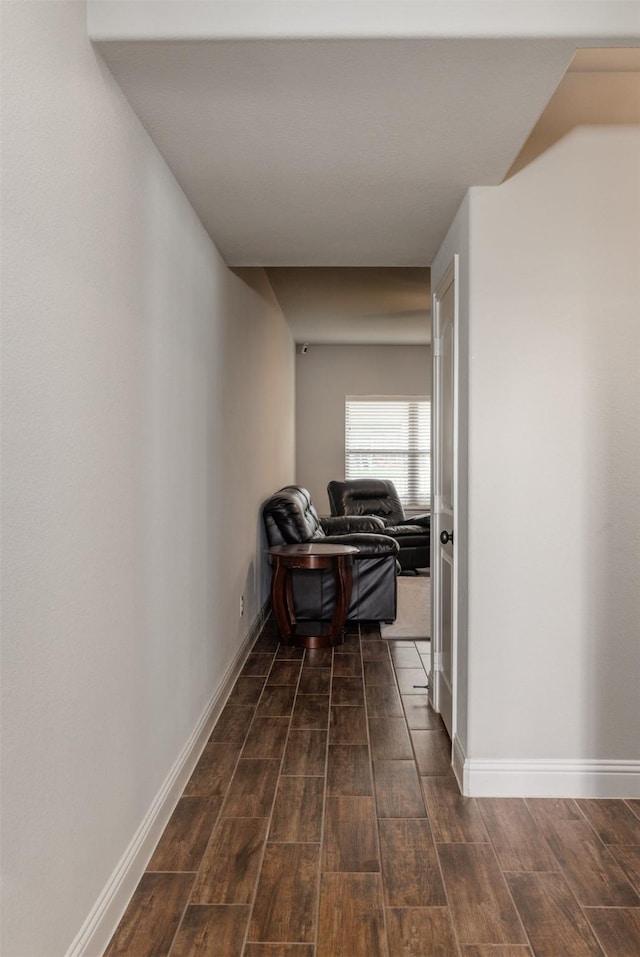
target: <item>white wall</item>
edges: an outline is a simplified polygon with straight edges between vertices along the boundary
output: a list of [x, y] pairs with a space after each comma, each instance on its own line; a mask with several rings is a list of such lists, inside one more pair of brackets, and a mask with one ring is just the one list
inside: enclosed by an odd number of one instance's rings
[[[259, 504], [272, 490], [293, 479], [293, 344], [261, 270], [235, 276], [226, 268], [179, 188], [86, 37], [83, 3], [3, 3], [3, 591], [2, 676], [3, 950], [7, 957], [52, 957], [66, 953], [240, 649], [266, 595], [260, 544]], [[245, 594], [245, 617], [239, 620], [239, 594]]]
[[[632, 128], [579, 128], [500, 187], [470, 191], [469, 418], [469, 488], [468, 757], [477, 762], [528, 760], [534, 777], [520, 780], [523, 788], [535, 786], [536, 762], [557, 761], [556, 771], [578, 761], [577, 773], [544, 778], [543, 787], [563, 791], [632, 789], [639, 793], [638, 777], [608, 775], [606, 762], [640, 761], [640, 645], [637, 638], [640, 613], [640, 325], [640, 132]], [[489, 775], [480, 783], [488, 789], [500, 783]]]
[[333, 479], [344, 480], [345, 452], [345, 395], [406, 395], [431, 393], [431, 351], [429, 346], [311, 345], [306, 355], [299, 354], [296, 358], [296, 482], [309, 489], [315, 506], [321, 514], [330, 514], [326, 489], [328, 482]]

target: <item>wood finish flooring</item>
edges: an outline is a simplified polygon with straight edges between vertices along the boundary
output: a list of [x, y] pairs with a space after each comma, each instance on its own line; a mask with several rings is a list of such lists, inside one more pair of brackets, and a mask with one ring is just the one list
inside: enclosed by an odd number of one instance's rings
[[304, 651], [279, 645], [269, 622], [254, 647], [106, 953], [107, 957], [640, 957], [640, 801], [473, 799], [461, 797], [449, 764], [450, 743], [439, 717], [429, 707], [425, 691], [427, 642], [382, 641], [378, 628], [353, 627], [343, 644], [332, 650]]

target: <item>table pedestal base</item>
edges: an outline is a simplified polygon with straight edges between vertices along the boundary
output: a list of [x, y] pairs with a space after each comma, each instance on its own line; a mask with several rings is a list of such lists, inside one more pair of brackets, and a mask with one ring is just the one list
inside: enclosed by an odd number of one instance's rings
[[[352, 555], [358, 550], [350, 546], [308, 545], [276, 546], [267, 550], [274, 568], [271, 592], [272, 606], [282, 643], [299, 645], [308, 648], [322, 648], [331, 647], [343, 641], [343, 633], [352, 590]], [[333, 616], [330, 623], [325, 623], [326, 632], [317, 634], [304, 634], [296, 619], [293, 599], [292, 570], [332, 570], [335, 586], [335, 602]]]

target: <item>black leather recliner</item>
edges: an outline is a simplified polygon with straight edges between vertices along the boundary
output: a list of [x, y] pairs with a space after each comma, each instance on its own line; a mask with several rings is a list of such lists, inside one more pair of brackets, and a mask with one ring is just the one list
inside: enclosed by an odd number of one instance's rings
[[[268, 545], [295, 544], [316, 541], [356, 546], [359, 551], [354, 555], [352, 596], [347, 615], [349, 621], [392, 621], [396, 619], [397, 588], [396, 584], [398, 545], [395, 539], [386, 535], [383, 521], [374, 517], [365, 516], [341, 517], [319, 517], [307, 490], [299, 486], [286, 486], [273, 495], [263, 506], [263, 517]], [[297, 618], [301, 620], [331, 620], [334, 604], [334, 584], [332, 575], [321, 571], [292, 572], [294, 604]]]
[[426, 513], [407, 518], [393, 482], [387, 480], [368, 479], [329, 482], [327, 489], [332, 516], [375, 516], [381, 518], [384, 524], [384, 534], [394, 537], [400, 546], [399, 559], [402, 570], [413, 570], [430, 567], [430, 514]]

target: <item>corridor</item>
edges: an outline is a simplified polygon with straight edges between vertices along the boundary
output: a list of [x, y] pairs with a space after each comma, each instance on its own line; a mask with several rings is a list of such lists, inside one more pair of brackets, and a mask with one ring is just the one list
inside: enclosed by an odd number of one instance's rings
[[106, 954], [112, 957], [466, 957], [637, 957], [640, 928], [640, 801], [462, 799], [449, 765], [449, 740], [438, 716], [429, 708], [425, 691], [428, 642], [382, 641], [377, 627], [353, 630], [336, 650], [306, 651], [279, 646], [270, 622], [257, 641]]

